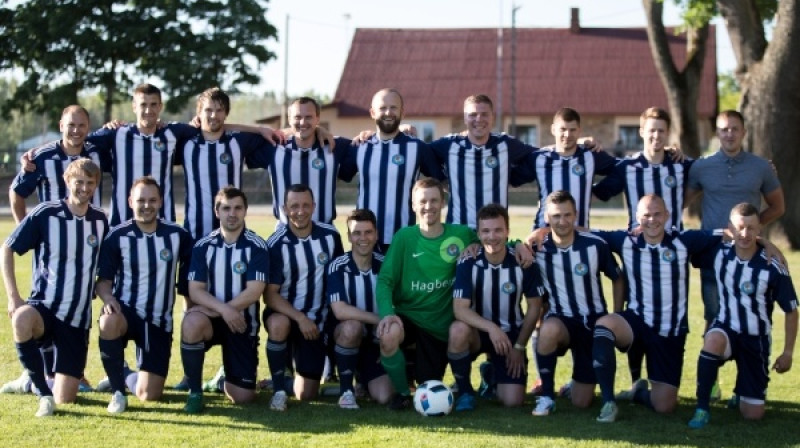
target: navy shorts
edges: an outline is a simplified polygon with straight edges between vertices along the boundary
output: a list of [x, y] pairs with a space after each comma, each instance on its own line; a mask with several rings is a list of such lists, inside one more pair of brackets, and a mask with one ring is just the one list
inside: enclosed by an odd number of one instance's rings
[[737, 376], [734, 391], [738, 396], [759, 400], [765, 400], [769, 377], [769, 358], [771, 347], [771, 341], [769, 336], [752, 336], [737, 333], [715, 321], [711, 328], [724, 331], [728, 338], [731, 350], [731, 357], [720, 362], [720, 364], [732, 359], [737, 363]]
[[441, 341], [426, 331], [420, 328], [409, 319], [402, 315], [398, 315], [401, 319], [403, 323], [405, 337], [400, 347], [404, 349], [416, 345], [416, 356], [414, 362], [415, 374], [415, 378], [418, 384], [428, 380], [442, 380], [448, 363], [447, 350], [447, 341]]
[[[494, 377], [497, 384], [519, 384], [523, 385], [527, 384], [527, 366], [528, 362], [527, 355], [523, 352], [524, 364], [524, 368], [523, 373], [520, 377], [516, 378], [511, 377], [508, 373], [506, 365], [506, 357], [499, 355], [495, 352], [494, 347], [488, 333], [480, 330], [478, 330], [480, 341], [480, 348], [478, 353], [488, 353], [488, 361], [492, 364], [494, 371]], [[512, 344], [517, 340], [519, 333], [517, 330], [512, 332], [505, 332]]]
[[596, 384], [596, 379], [593, 364], [592, 352], [593, 338], [593, 333], [596, 321], [601, 316], [577, 317], [569, 317], [553, 314], [548, 314], [545, 319], [555, 318], [560, 320], [565, 326], [569, 334], [570, 342], [568, 346], [558, 350], [556, 355], [561, 356], [565, 355], [567, 350], [572, 351], [573, 365], [573, 370], [572, 379], [577, 382], [587, 384]]
[[79, 328], [71, 326], [56, 317], [54, 313], [41, 302], [33, 300], [26, 303], [38, 311], [44, 323], [44, 332], [42, 336], [37, 342], [40, 347], [47, 347], [51, 345], [55, 348], [54, 355], [55, 362], [53, 372], [77, 378], [83, 377], [87, 359], [89, 340], [89, 329]]
[[225, 372], [225, 381], [238, 387], [252, 390], [256, 388], [256, 380], [258, 361], [258, 348], [259, 340], [258, 336], [252, 336], [246, 333], [235, 333], [230, 330], [222, 317], [210, 318], [213, 330], [212, 340], [204, 342], [207, 351], [214, 345], [221, 345], [222, 349], [223, 364]]
[[324, 326], [318, 338], [314, 340], [306, 340], [300, 330], [296, 321], [291, 320], [291, 327], [287, 343], [291, 351], [296, 373], [305, 378], [317, 381], [321, 380], [322, 375], [325, 363], [325, 358], [328, 354], [328, 342], [332, 340], [332, 334], [329, 330], [329, 326]]
[[373, 337], [371, 333], [363, 338], [359, 350], [357, 370], [356, 374], [360, 383], [367, 384], [373, 380], [387, 374], [380, 361], [380, 348], [379, 341]]
[[120, 303], [123, 317], [127, 320], [128, 331], [123, 337], [126, 345], [128, 340], [133, 340], [137, 348], [136, 352], [138, 369], [163, 377], [168, 375], [172, 344], [172, 334], [140, 317], [132, 307]]
[[633, 334], [633, 344], [629, 349], [638, 349], [646, 354], [648, 376], [651, 381], [668, 384], [677, 388], [680, 384], [685, 350], [686, 334], [665, 337], [658, 334], [658, 332], [646, 324], [642, 318], [631, 310], [626, 310], [619, 314], [631, 327]]

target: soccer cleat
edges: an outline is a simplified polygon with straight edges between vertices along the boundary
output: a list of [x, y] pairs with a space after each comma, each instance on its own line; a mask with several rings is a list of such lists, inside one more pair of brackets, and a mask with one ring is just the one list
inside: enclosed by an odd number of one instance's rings
[[37, 411], [35, 415], [37, 417], [45, 417], [52, 416], [54, 412], [55, 408], [55, 402], [53, 396], [43, 396], [39, 398], [39, 406]]
[[32, 382], [29, 374], [27, 370], [23, 370], [22, 374], [16, 379], [8, 382], [4, 384], [0, 388], [0, 394], [23, 394], [27, 393], [31, 391], [31, 386]]
[[569, 399], [571, 396], [571, 390], [573, 383], [571, 379], [570, 381], [565, 384], [559, 389], [558, 394], [559, 397], [565, 398]]
[[537, 416], [547, 416], [554, 412], [556, 407], [556, 403], [552, 398], [545, 396], [539, 396], [536, 401], [536, 405], [532, 412], [532, 415]]
[[202, 412], [204, 408], [203, 396], [202, 392], [195, 392], [188, 395], [187, 401], [184, 407], [184, 411], [188, 414], [198, 414]]
[[718, 401], [722, 399], [721, 389], [719, 385], [719, 382], [717, 380], [712, 387], [710, 396], [710, 400], [713, 401]]
[[633, 383], [632, 387], [628, 390], [622, 391], [615, 396], [615, 399], [619, 401], [633, 401], [636, 394], [639, 390], [647, 390], [649, 387], [648, 379], [641, 378]]
[[709, 423], [710, 419], [710, 414], [707, 410], [697, 409], [696, 410], [691, 420], [688, 422], [688, 426], [693, 429], [700, 429], [704, 427]]
[[610, 423], [615, 422], [618, 415], [618, 408], [615, 402], [610, 401], [605, 403], [601, 409], [600, 415], [596, 419], [596, 421], [602, 423]]
[[121, 391], [117, 391], [112, 394], [111, 399], [107, 407], [108, 413], [119, 413], [124, 412], [127, 406], [127, 398]]
[[185, 376], [183, 376], [179, 383], [175, 384], [172, 388], [173, 390], [180, 391], [189, 391], [188, 378]]
[[461, 394], [457, 400], [456, 399], [455, 408], [456, 411], [470, 411], [474, 410], [475, 406], [475, 396], [471, 394]]
[[487, 361], [485, 361], [479, 365], [479, 371], [481, 379], [481, 383], [478, 391], [478, 395], [486, 399], [491, 399], [495, 397], [496, 393], [496, 387], [494, 367], [492, 363]]
[[225, 374], [224, 366], [220, 367], [214, 377], [207, 381], [203, 385], [203, 392], [211, 392], [218, 393], [223, 392], [224, 388]]
[[78, 388], [78, 391], [82, 393], [89, 392], [93, 392], [94, 390], [88, 380], [87, 380], [84, 375], [80, 380]]
[[106, 376], [99, 381], [95, 389], [96, 392], [110, 392], [111, 390], [111, 385], [109, 380], [107, 376]]
[[728, 401], [727, 404], [727, 408], [730, 409], [738, 409], [740, 406], [740, 396], [734, 393]]
[[542, 382], [540, 378], [536, 378], [538, 379], [534, 382], [534, 384], [530, 390], [530, 394], [536, 396], [540, 396], [542, 393]]
[[412, 406], [412, 400], [411, 396], [407, 395], [403, 395], [398, 393], [395, 393], [390, 402], [388, 406], [388, 409], [396, 411], [404, 410]]
[[338, 404], [340, 408], [345, 409], [359, 409], [359, 405], [357, 403], [355, 396], [353, 392], [348, 390], [343, 393], [338, 400]]
[[285, 391], [279, 391], [275, 392], [270, 403], [270, 410], [278, 411], [282, 412], [287, 410], [287, 406], [288, 397]]

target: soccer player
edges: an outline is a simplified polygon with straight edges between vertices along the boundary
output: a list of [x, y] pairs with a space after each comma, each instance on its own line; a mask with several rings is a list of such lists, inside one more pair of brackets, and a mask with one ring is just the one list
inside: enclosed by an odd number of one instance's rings
[[288, 222], [283, 203], [285, 193], [290, 186], [296, 184], [307, 185], [314, 192], [317, 204], [312, 217], [312, 221], [331, 224], [336, 216], [335, 192], [339, 167], [347, 156], [351, 141], [340, 137], [333, 139], [333, 145], [327, 144], [322, 140], [319, 126], [320, 114], [320, 104], [312, 98], [306, 96], [295, 99], [290, 105], [288, 111], [288, 119], [294, 134], [283, 144], [271, 147], [269, 151], [259, 152], [252, 155], [248, 161], [250, 167], [261, 167], [269, 169], [273, 200], [273, 214], [282, 224]]
[[[108, 230], [108, 224], [104, 213], [90, 204], [100, 177], [100, 168], [89, 159], [80, 159], [71, 163], [64, 172], [64, 179], [69, 193], [66, 199], [41, 203], [22, 221], [5, 243], [2, 253], [3, 278], [8, 296], [8, 313], [11, 318], [14, 339], [20, 361], [31, 377], [39, 396], [39, 406], [36, 416], [52, 416], [56, 404], [74, 402], [87, 358], [89, 329], [91, 320], [91, 302], [94, 292], [94, 278], [100, 244]], [[31, 295], [26, 304], [20, 297], [14, 269], [14, 253], [21, 255], [34, 248], [35, 267], [33, 271]], [[52, 391], [47, 383], [39, 343], [51, 339], [56, 349], [55, 382]]]
[[[775, 221], [785, 213], [784, 194], [775, 172], [768, 161], [742, 149], [746, 132], [744, 118], [741, 113], [731, 110], [720, 112], [716, 121], [717, 135], [720, 142], [720, 150], [712, 155], [697, 160], [690, 171], [687, 192], [687, 205], [696, 197], [702, 193], [702, 228], [708, 230], [728, 227], [729, 211], [738, 203], [747, 202], [760, 208], [762, 194], [767, 206], [759, 213], [760, 225], [765, 226]], [[718, 287], [713, 269], [702, 269], [701, 273], [704, 314], [707, 328], [718, 314], [719, 304]]]
[[452, 289], [457, 259], [467, 246], [478, 242], [474, 232], [467, 226], [442, 223], [441, 211], [446, 199], [442, 183], [432, 177], [416, 181], [412, 190], [413, 208], [419, 224], [401, 229], [396, 233], [378, 277], [377, 298], [380, 321], [376, 330], [380, 339], [381, 363], [391, 379], [396, 392], [389, 405], [390, 409], [399, 410], [409, 407], [411, 400], [406, 371], [406, 361], [402, 348], [416, 344], [415, 376], [418, 383], [433, 379], [442, 380], [447, 364], [447, 340], [449, 327], [453, 320]]
[[[678, 161], [666, 155], [665, 147], [669, 134], [671, 119], [667, 111], [652, 106], [640, 115], [640, 126], [639, 131], [644, 143], [643, 151], [634, 157], [623, 159], [615, 167], [612, 173], [593, 187], [593, 193], [600, 199], [605, 201], [623, 192], [628, 213], [628, 229], [632, 230], [640, 224], [637, 220], [637, 205], [644, 195], [654, 194], [664, 199], [670, 221], [666, 223], [666, 229], [677, 231], [683, 230], [682, 215], [688, 175], [693, 160]], [[639, 351], [639, 347], [632, 347], [627, 352], [631, 376], [632, 386], [641, 378], [641, 367], [644, 354]], [[634, 391], [630, 390], [621, 392], [621, 396], [630, 399]]]
[[756, 242], [762, 229], [763, 213], [752, 204], [741, 203], [734, 206], [730, 212], [729, 227], [734, 236], [733, 245], [725, 244], [696, 258], [702, 268], [714, 270], [721, 300], [719, 311], [711, 327], [705, 335], [697, 366], [697, 408], [688, 425], [692, 428], [702, 428], [710, 422], [710, 396], [720, 365], [734, 359], [738, 367], [735, 391], [740, 412], [746, 420], [759, 420], [764, 416], [771, 347], [772, 313], [776, 301], [785, 314], [785, 336], [783, 350], [771, 367], [780, 374], [791, 370], [798, 325], [797, 295], [786, 267], [774, 260], [769, 262], [762, 247]]
[[[460, 394], [455, 406], [456, 411], [473, 410], [475, 393], [470, 381], [471, 364], [474, 357], [483, 352], [490, 354], [490, 361], [493, 365], [498, 397], [505, 406], [519, 406], [523, 402], [527, 377], [526, 347], [541, 312], [543, 289], [538, 269], [532, 265], [525, 269], [518, 264], [512, 251], [506, 248], [509, 231], [509, 219], [507, 210], [499, 204], [488, 204], [480, 209], [477, 214], [478, 234], [482, 247], [475, 258], [466, 258], [458, 263], [453, 291], [453, 309], [456, 320], [449, 326], [448, 357]], [[527, 301], [527, 311], [523, 314], [521, 300], [523, 293]]]
[[414, 224], [415, 218], [411, 205], [411, 190], [420, 173], [426, 176], [442, 178], [441, 168], [436, 162], [428, 145], [399, 131], [400, 124], [403, 117], [403, 99], [397, 90], [389, 88], [379, 90], [373, 97], [370, 110], [370, 117], [375, 121], [377, 128], [376, 134], [358, 146], [350, 148], [346, 159], [340, 168], [340, 178], [349, 182], [358, 172], [359, 176], [359, 190], [356, 208], [372, 210], [376, 214], [378, 226], [378, 249], [385, 254], [394, 235], [399, 229]]
[[585, 408], [592, 403], [596, 381], [592, 363], [592, 334], [596, 321], [608, 312], [600, 280], [601, 271], [612, 280], [615, 307], [621, 303], [624, 284], [617, 265], [606, 243], [592, 234], [576, 230], [577, 210], [574, 198], [567, 191], [559, 190], [549, 194], [544, 203], [544, 218], [551, 231], [536, 254], [536, 260], [548, 295], [549, 309], [540, 328], [535, 350], [539, 375], [542, 381], [542, 392], [532, 413], [536, 416], [546, 416], [555, 410], [554, 391], [554, 380], [557, 358], [564, 355], [569, 348], [572, 352], [573, 368], [570, 398], [574, 406]]
[[206, 351], [213, 345], [221, 345], [225, 374], [224, 392], [233, 403], [245, 403], [255, 399], [258, 357], [257, 348], [259, 340], [259, 298], [265, 289], [269, 260], [265, 241], [245, 226], [248, 205], [245, 193], [234, 187], [224, 187], [216, 196], [214, 208], [221, 227], [199, 240], [193, 249], [189, 278], [189, 293], [194, 306], [187, 310], [182, 323], [181, 350], [184, 373], [188, 380], [190, 391], [184, 410], [191, 415], [203, 411], [202, 370]]
[[383, 255], [374, 251], [377, 240], [376, 216], [370, 210], [356, 209], [347, 218], [348, 239], [353, 247], [350, 251], [330, 262], [328, 267], [326, 292], [331, 309], [338, 322], [334, 332], [335, 352], [340, 380], [340, 390], [339, 407], [346, 409], [358, 409], [353, 387], [354, 372], [358, 372], [360, 382], [367, 385], [370, 396], [379, 403], [386, 404], [391, 397], [393, 390], [390, 380], [380, 363], [380, 350], [375, 328], [380, 320], [377, 313], [376, 296], [377, 277], [384, 259]]
[[[635, 236], [626, 231], [604, 232], [592, 232], [607, 241], [611, 250], [620, 255], [626, 280], [625, 296], [620, 299], [627, 299], [627, 308], [623, 311], [599, 317], [595, 326], [593, 348], [594, 369], [604, 403], [598, 422], [610, 423], [616, 420], [618, 412], [614, 391], [614, 379], [616, 368], [615, 347], [624, 352], [634, 350], [647, 355], [647, 369], [652, 390], [648, 390], [648, 379], [639, 379], [634, 383], [630, 399], [648, 406], [660, 413], [671, 413], [677, 405], [686, 336], [689, 330], [687, 317], [690, 257], [719, 245], [722, 236], [714, 236], [710, 231], [692, 230], [679, 233], [668, 229], [672, 222], [668, 208], [663, 198], [654, 194], [646, 194], [638, 201], [636, 217], [641, 233]], [[614, 309], [621, 310], [622, 304], [617, 302]]]
[[313, 193], [307, 185], [297, 184], [287, 188], [284, 199], [284, 212], [288, 219], [288, 225], [280, 224], [275, 232], [267, 241], [271, 265], [268, 283], [264, 296], [267, 307], [263, 316], [269, 337], [266, 350], [274, 391], [270, 406], [271, 410], [286, 411], [288, 397], [286, 393], [285, 373], [290, 351], [294, 362], [296, 375], [293, 388], [297, 399], [308, 400], [317, 396], [323, 371], [329, 334], [328, 311], [325, 301], [325, 272], [328, 262], [344, 253], [340, 237], [334, 226], [312, 221], [315, 205]]
[[127, 406], [126, 388], [123, 364], [124, 349], [130, 339], [136, 342], [140, 371], [130, 378], [130, 388], [142, 402], [157, 400], [162, 396], [171, 356], [173, 322], [172, 312], [175, 300], [176, 277], [181, 294], [187, 295], [187, 278], [193, 243], [190, 233], [177, 224], [168, 222], [158, 217], [162, 201], [160, 188], [154, 178], [147, 176], [134, 181], [129, 198], [129, 207], [133, 210], [134, 219], [112, 228], [102, 244], [96, 289], [104, 305], [99, 321], [99, 347], [104, 368], [108, 377], [112, 397], [107, 409], [112, 413], [123, 412]]
[[614, 157], [604, 152], [594, 152], [586, 146], [578, 143], [581, 130], [581, 119], [578, 112], [570, 108], [561, 108], [555, 114], [550, 130], [555, 139], [555, 151], [544, 151], [532, 152], [517, 166], [511, 171], [510, 182], [513, 187], [536, 180], [539, 188], [539, 208], [534, 223], [534, 229], [542, 228], [546, 225], [544, 201], [551, 192], [562, 190], [569, 192], [577, 203], [577, 226], [589, 228], [589, 212], [591, 199], [593, 178], [595, 174], [609, 175], [617, 161]]

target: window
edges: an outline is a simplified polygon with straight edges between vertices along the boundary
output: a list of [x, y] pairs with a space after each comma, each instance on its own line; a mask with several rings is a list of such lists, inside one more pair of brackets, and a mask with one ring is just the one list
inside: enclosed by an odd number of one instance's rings
[[[516, 125], [516, 132], [513, 136], [525, 143], [532, 146], [538, 146], [538, 125]], [[508, 132], [512, 136], [510, 126]]]
[[632, 152], [641, 151], [643, 148], [643, 141], [639, 133], [639, 125], [633, 126], [627, 125], [629, 126], [619, 126], [619, 138], [617, 142], [615, 150], [622, 152]]
[[404, 123], [415, 127], [417, 132], [417, 138], [424, 141], [429, 143], [433, 141], [435, 136], [435, 126], [433, 122], [413, 121], [407, 121]]

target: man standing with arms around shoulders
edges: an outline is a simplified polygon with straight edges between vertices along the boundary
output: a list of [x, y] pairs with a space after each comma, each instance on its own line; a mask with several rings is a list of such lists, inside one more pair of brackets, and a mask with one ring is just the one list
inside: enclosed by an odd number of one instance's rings
[[[56, 404], [75, 402], [79, 383], [86, 365], [95, 271], [101, 242], [108, 231], [108, 224], [104, 213], [90, 204], [100, 176], [100, 168], [89, 159], [80, 159], [71, 163], [63, 174], [70, 194], [65, 199], [39, 204], [19, 225], [5, 243], [2, 253], [2, 274], [8, 296], [8, 314], [11, 319], [14, 339], [20, 361], [29, 374], [39, 393], [39, 406], [36, 417], [52, 416]], [[35, 250], [34, 259], [38, 261], [33, 271], [31, 296], [26, 304], [20, 297], [14, 267], [14, 253], [23, 254], [31, 249]], [[56, 350], [55, 381], [53, 390], [47, 385], [39, 344], [45, 340], [52, 340]]]
[[380, 350], [375, 328], [380, 320], [377, 313], [376, 294], [377, 278], [384, 259], [383, 255], [374, 251], [377, 240], [376, 217], [370, 210], [356, 209], [347, 218], [348, 239], [352, 245], [351, 251], [329, 263], [327, 278], [327, 296], [332, 311], [339, 322], [334, 331], [335, 351], [340, 379], [340, 392], [339, 407], [347, 409], [358, 409], [353, 387], [354, 372], [358, 371], [360, 383], [366, 385], [372, 399], [381, 404], [387, 404], [393, 392], [392, 383], [380, 363]]
[[221, 227], [199, 240], [193, 249], [189, 280], [189, 293], [194, 306], [187, 310], [182, 323], [181, 350], [184, 373], [189, 383], [190, 393], [184, 410], [192, 415], [203, 411], [202, 371], [206, 351], [213, 345], [221, 344], [225, 375], [224, 392], [233, 403], [251, 402], [256, 397], [256, 378], [258, 359], [259, 299], [266, 285], [269, 261], [265, 241], [244, 225], [248, 206], [246, 194], [234, 187], [225, 187], [216, 195], [215, 211]]
[[[498, 399], [506, 406], [519, 406], [523, 402], [527, 377], [526, 347], [540, 315], [544, 290], [537, 267], [532, 265], [524, 269], [517, 263], [513, 251], [507, 248], [509, 230], [507, 209], [499, 204], [488, 204], [480, 209], [477, 214], [478, 234], [482, 247], [475, 258], [466, 258], [458, 263], [453, 291], [453, 309], [456, 320], [449, 326], [448, 357], [460, 394], [455, 406], [456, 411], [474, 410], [474, 390], [470, 381], [470, 373], [473, 358], [483, 352], [489, 354], [493, 367]], [[523, 293], [527, 300], [527, 313], [522, 313], [521, 300]]]
[[378, 278], [377, 298], [380, 321], [377, 329], [381, 351], [381, 362], [391, 379], [396, 393], [389, 405], [391, 410], [402, 410], [412, 405], [406, 370], [406, 361], [402, 348], [416, 343], [416, 379], [419, 383], [433, 379], [442, 380], [447, 364], [447, 340], [449, 327], [453, 320], [452, 289], [457, 259], [466, 247], [477, 242], [476, 234], [468, 226], [442, 223], [441, 211], [446, 199], [442, 183], [432, 177], [416, 181], [412, 190], [413, 208], [419, 224], [401, 229], [395, 235]]
[[180, 294], [187, 295], [187, 277], [191, 256], [193, 241], [188, 231], [177, 224], [157, 218], [162, 204], [161, 191], [154, 178], [147, 176], [135, 180], [129, 197], [129, 206], [133, 211], [135, 218], [112, 229], [102, 244], [96, 289], [98, 295], [104, 304], [99, 321], [100, 338], [99, 345], [102, 360], [110, 385], [112, 397], [107, 410], [112, 413], [123, 412], [127, 406], [123, 360], [124, 349], [129, 339], [136, 342], [140, 371], [129, 377], [130, 388], [141, 401], [155, 401], [162, 396], [171, 356], [173, 320], [172, 315], [175, 299], [176, 278]]

